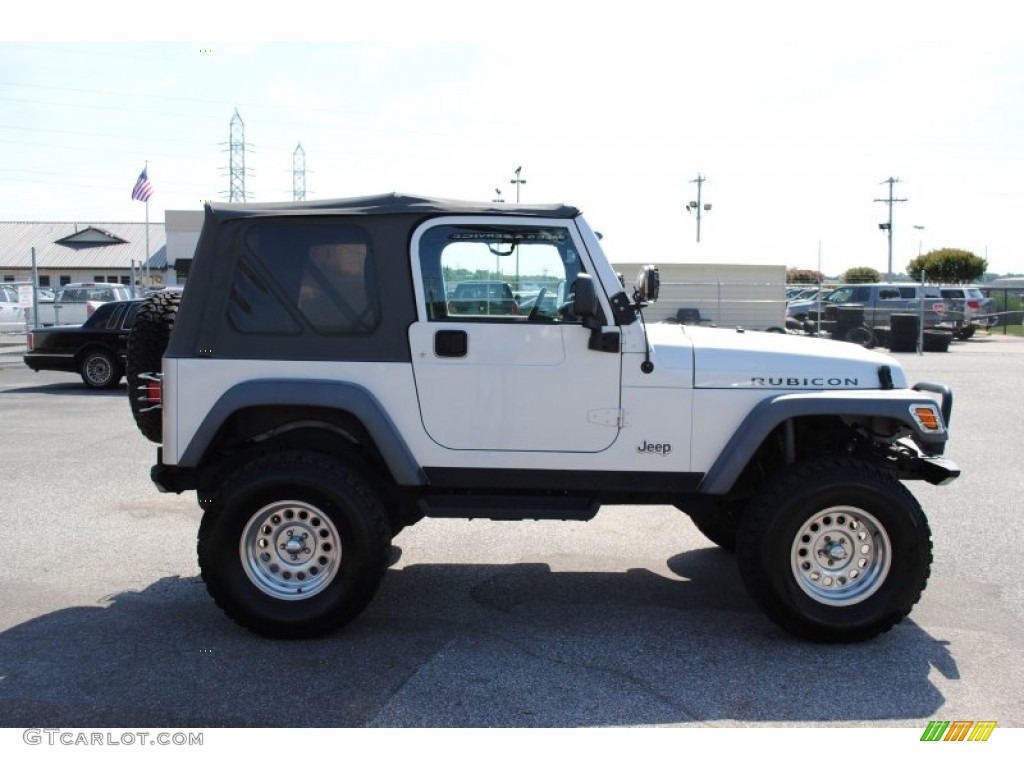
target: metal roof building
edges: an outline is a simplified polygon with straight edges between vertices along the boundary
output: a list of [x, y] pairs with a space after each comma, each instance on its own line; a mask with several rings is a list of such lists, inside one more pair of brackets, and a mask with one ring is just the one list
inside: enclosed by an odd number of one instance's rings
[[[120, 282], [127, 282], [131, 275], [133, 262], [137, 270], [147, 262], [146, 243], [146, 224], [141, 222], [90, 223], [58, 222], [0, 222], [0, 277], [4, 282], [31, 280], [32, 249], [35, 249], [36, 265], [42, 284], [57, 284], [115, 277]], [[152, 276], [162, 283], [167, 269], [166, 237], [164, 224], [151, 222], [148, 227], [149, 247], [148, 268]]]

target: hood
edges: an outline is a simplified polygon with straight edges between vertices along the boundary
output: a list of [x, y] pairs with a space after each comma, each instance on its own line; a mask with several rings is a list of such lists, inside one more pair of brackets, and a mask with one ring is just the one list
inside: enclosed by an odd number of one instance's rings
[[658, 323], [647, 326], [655, 358], [671, 360], [692, 349], [695, 388], [737, 389], [766, 389], [786, 391], [872, 389], [884, 388], [884, 375], [879, 369], [888, 368], [893, 388], [907, 388], [907, 380], [901, 365], [889, 355], [865, 349], [855, 344], [806, 336]]

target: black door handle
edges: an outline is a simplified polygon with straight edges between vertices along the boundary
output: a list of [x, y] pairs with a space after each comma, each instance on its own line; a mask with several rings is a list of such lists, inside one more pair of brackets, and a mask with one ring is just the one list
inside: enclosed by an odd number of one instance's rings
[[434, 348], [435, 355], [439, 357], [461, 358], [466, 356], [468, 352], [468, 336], [466, 331], [462, 330], [442, 330], [435, 333]]

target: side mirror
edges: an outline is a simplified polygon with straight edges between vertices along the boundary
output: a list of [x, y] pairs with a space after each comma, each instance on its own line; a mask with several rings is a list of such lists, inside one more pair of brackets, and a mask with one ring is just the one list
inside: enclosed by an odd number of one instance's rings
[[600, 307], [592, 277], [587, 274], [578, 274], [573, 286], [573, 312], [576, 317], [580, 318], [585, 328], [600, 328], [602, 324]]
[[653, 265], [647, 265], [641, 269], [636, 279], [634, 286], [634, 300], [640, 303], [651, 303], [657, 301], [660, 285], [660, 278], [658, 268]]

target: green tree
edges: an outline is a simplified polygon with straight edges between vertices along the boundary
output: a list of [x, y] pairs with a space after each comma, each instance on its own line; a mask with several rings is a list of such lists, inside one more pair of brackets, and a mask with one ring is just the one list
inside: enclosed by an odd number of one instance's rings
[[932, 282], [951, 283], [965, 283], [974, 282], [984, 275], [988, 267], [987, 260], [965, 250], [948, 248], [931, 251], [912, 260], [907, 267], [908, 273], [912, 279], [918, 279], [923, 269], [927, 279]]
[[787, 271], [786, 283], [791, 284], [819, 284], [825, 280], [824, 275], [818, 271], [807, 269], [798, 269], [792, 268]]
[[849, 283], [875, 283], [880, 282], [881, 276], [877, 269], [869, 267], [854, 267], [847, 270], [843, 275], [842, 282]]

